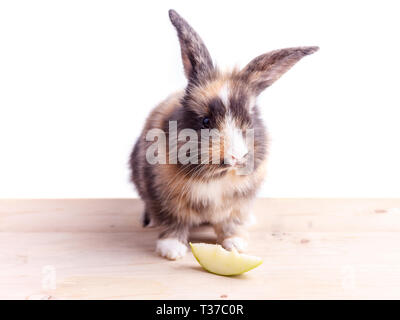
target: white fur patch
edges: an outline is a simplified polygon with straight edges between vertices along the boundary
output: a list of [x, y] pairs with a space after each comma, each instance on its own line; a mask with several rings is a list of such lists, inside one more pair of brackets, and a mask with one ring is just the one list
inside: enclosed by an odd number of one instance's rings
[[253, 97], [250, 98], [249, 105], [250, 113], [252, 114], [254, 110], [254, 108], [257, 102], [257, 98], [253, 96]]
[[161, 255], [161, 256], [171, 260], [175, 260], [181, 258], [186, 254], [187, 250], [187, 246], [176, 238], [167, 238], [165, 239], [160, 239], [157, 241], [156, 252]]
[[[205, 204], [213, 204], [215, 208], [219, 209], [227, 205], [223, 203], [224, 195], [231, 195], [235, 192], [246, 192], [250, 188], [252, 188], [252, 176], [241, 176], [240, 178], [234, 179], [229, 175], [227, 175], [219, 179], [216, 179], [205, 182], [194, 182], [190, 187], [190, 195], [192, 200], [196, 202], [201, 202]], [[209, 217], [210, 219], [223, 218], [223, 212], [219, 211], [220, 215]]]
[[228, 107], [229, 101], [229, 96], [230, 92], [229, 87], [227, 83], [225, 83], [221, 88], [219, 92], [219, 97], [226, 107]]
[[233, 118], [228, 116], [226, 120], [225, 127], [225, 137], [228, 141], [227, 142], [228, 147], [225, 155], [227, 160], [229, 161], [229, 157], [232, 156], [239, 160], [243, 158], [249, 151], [241, 130], [237, 127], [235, 122]]
[[207, 203], [211, 200], [223, 198], [222, 197], [226, 189], [226, 183], [225, 179], [215, 179], [217, 180], [212, 180], [208, 182], [204, 182], [196, 183], [192, 184], [191, 188], [192, 194], [192, 199], [198, 201]]
[[222, 242], [222, 246], [226, 249], [228, 250], [232, 250], [234, 247], [237, 251], [241, 252], [243, 252], [246, 250], [247, 246], [248, 245], [246, 240], [240, 237], [232, 237], [226, 239]]

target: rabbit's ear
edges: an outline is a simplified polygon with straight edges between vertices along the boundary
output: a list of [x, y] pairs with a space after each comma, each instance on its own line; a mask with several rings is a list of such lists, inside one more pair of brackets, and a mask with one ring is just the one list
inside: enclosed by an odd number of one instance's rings
[[315, 46], [310, 47], [295, 47], [272, 51], [257, 57], [250, 62], [244, 69], [240, 71], [240, 77], [256, 95], [260, 94], [265, 89], [277, 80], [296, 63], [305, 56], [316, 52], [319, 48]]
[[183, 62], [185, 74], [189, 81], [196, 81], [209, 76], [214, 69], [211, 57], [207, 49], [199, 35], [194, 30], [175, 10], [169, 10], [169, 16], [172, 23], [177, 31], [181, 49], [182, 60]]

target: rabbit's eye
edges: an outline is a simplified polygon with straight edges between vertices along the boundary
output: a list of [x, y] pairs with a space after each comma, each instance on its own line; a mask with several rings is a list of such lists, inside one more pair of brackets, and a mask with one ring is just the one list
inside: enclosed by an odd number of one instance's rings
[[203, 126], [205, 128], [209, 128], [210, 126], [210, 119], [207, 117], [203, 118], [203, 122], [202, 120]]

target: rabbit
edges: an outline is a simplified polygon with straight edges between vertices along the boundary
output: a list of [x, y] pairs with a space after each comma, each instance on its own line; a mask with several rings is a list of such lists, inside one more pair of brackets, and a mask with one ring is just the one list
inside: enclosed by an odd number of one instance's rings
[[[241, 70], [237, 69], [227, 72], [222, 72], [214, 65], [208, 50], [202, 40], [192, 27], [175, 10], [169, 10], [169, 18], [176, 29], [180, 45], [184, 72], [188, 81], [185, 89], [172, 94], [152, 110], [134, 147], [130, 157], [131, 179], [145, 205], [142, 221], [144, 226], [157, 226], [161, 229], [156, 245], [156, 252], [163, 257], [173, 260], [183, 257], [187, 251], [190, 228], [203, 224], [209, 224], [214, 228], [218, 242], [227, 250], [235, 249], [239, 252], [245, 252], [249, 238], [245, 227], [252, 218], [252, 207], [256, 194], [266, 175], [268, 136], [256, 102], [257, 96], [279, 78], [303, 57], [316, 52], [319, 48], [315, 46], [286, 48], [269, 52], [256, 57]], [[218, 162], [187, 162], [173, 161], [171, 150], [182, 146], [185, 141], [169, 142], [171, 123], [175, 122], [178, 133], [187, 128], [199, 134], [203, 130], [217, 129], [220, 139], [207, 145], [206, 152], [217, 154]], [[164, 132], [166, 138], [156, 141], [168, 143], [166, 149], [158, 148], [156, 153], [159, 158], [168, 159], [165, 163], [149, 163], [147, 151], [156, 143], [147, 136], [150, 131], [155, 129]], [[252, 162], [252, 170], [247, 174], [240, 174], [239, 170], [248, 162]], [[247, 142], [244, 134], [246, 130], [251, 130], [253, 135], [252, 146]], [[198, 152], [190, 157], [196, 160], [202, 155]]]

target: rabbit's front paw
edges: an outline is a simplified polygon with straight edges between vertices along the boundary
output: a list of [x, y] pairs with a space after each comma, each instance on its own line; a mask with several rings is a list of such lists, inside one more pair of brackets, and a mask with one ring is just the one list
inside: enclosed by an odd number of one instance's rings
[[240, 237], [231, 237], [223, 240], [222, 245], [225, 249], [230, 250], [232, 250], [234, 247], [237, 251], [241, 252], [243, 252], [247, 249], [247, 245], [248, 245], [246, 240]]
[[187, 246], [182, 242], [175, 238], [167, 238], [165, 239], [159, 239], [157, 242], [156, 252], [162, 256], [170, 260], [175, 260], [181, 258], [186, 254], [187, 250]]

